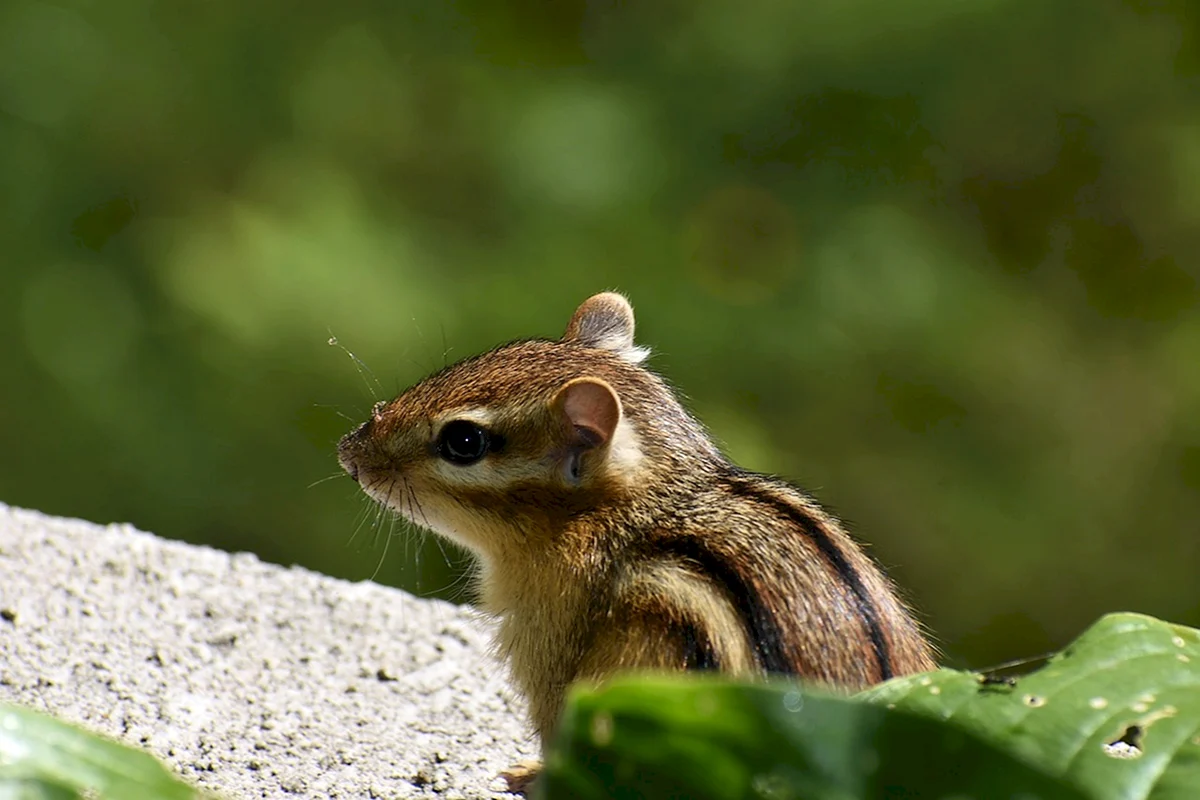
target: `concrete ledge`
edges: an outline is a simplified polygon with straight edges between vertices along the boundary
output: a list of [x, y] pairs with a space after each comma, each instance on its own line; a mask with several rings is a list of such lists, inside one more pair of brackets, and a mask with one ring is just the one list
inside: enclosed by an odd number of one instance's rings
[[0, 506], [0, 699], [33, 708], [151, 751], [192, 783], [231, 798], [505, 797], [497, 773], [515, 761], [536, 756], [536, 747], [524, 724], [524, 706], [488, 652], [488, 623], [472, 611], [369, 583], [347, 583], [304, 570], [267, 565], [248, 553], [236, 555], [164, 540], [126, 526], [101, 526]]

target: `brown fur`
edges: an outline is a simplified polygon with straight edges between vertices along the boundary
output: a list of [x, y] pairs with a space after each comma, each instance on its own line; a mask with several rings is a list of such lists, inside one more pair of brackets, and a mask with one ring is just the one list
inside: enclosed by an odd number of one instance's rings
[[[743, 471], [727, 462], [661, 379], [640, 365], [632, 348], [633, 316], [624, 298], [606, 293], [588, 301], [576, 312], [562, 341], [518, 341], [450, 366], [386, 404], [338, 445], [341, 461], [368, 493], [419, 523], [470, 547], [481, 558], [481, 604], [501, 620], [496, 644], [529, 703], [534, 726], [545, 743], [557, 720], [568, 684], [580, 679], [598, 680], [630, 667], [675, 670], [712, 664], [731, 674], [753, 674], [772, 668], [832, 686], [857, 689], [889, 676], [934, 668], [932, 649], [884, 575], [834, 519], [797, 489], [779, 480]], [[504, 440], [503, 449], [468, 467], [449, 466], [437, 456], [436, 439], [440, 424], [481, 409]], [[608, 387], [618, 400], [624, 434], [600, 415], [601, 443], [572, 425], [558, 396], [563, 387], [582, 377]], [[577, 457], [578, 479], [563, 468]]]

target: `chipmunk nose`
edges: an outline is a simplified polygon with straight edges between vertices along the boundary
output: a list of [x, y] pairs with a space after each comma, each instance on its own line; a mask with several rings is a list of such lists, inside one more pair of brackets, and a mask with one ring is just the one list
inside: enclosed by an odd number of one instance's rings
[[359, 482], [359, 466], [358, 462], [362, 444], [370, 435], [371, 420], [363, 423], [340, 439], [337, 447], [337, 451], [339, 463], [354, 481]]

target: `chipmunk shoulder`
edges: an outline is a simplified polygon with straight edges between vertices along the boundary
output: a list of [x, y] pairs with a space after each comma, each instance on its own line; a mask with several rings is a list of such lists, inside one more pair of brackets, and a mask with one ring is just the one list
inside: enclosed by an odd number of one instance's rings
[[479, 560], [480, 604], [499, 618], [497, 645], [529, 703], [532, 722], [544, 745], [554, 729], [568, 685], [579, 679], [599, 680], [624, 669], [713, 670], [742, 675], [783, 674], [849, 690], [934, 666], [932, 647], [884, 574], [835, 519], [804, 493], [785, 481], [747, 471], [729, 462], [661, 379], [642, 364], [648, 352], [634, 343], [634, 311], [622, 295], [606, 292], [587, 299], [573, 315], [561, 339], [517, 341], [449, 366], [374, 409], [371, 418], [341, 440], [338, 460], [368, 495], [409, 519], [470, 549]]

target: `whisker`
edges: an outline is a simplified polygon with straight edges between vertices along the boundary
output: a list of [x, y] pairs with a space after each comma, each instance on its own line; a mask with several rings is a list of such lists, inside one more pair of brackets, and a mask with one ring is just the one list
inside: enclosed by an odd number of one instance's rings
[[350, 547], [361, 531], [363, 526], [367, 521], [370, 516], [371, 509], [378, 505], [373, 499], [363, 493], [361, 498], [366, 502], [360, 508], [354, 530], [346, 543], [346, 547]]
[[444, 561], [447, 567], [451, 567], [453, 566], [446, 551], [443, 546], [440, 536], [435, 536], [434, 540], [437, 547], [441, 553]]
[[343, 477], [349, 477], [344, 471], [338, 471], [315, 481], [309, 484], [306, 488], [311, 489], [320, 484]]
[[388, 534], [385, 538], [382, 552], [375, 569], [370, 578], [370, 580], [374, 582], [378, 576], [385, 562], [393, 533], [396, 520], [394, 515], [390, 521]]
[[[372, 524], [373, 532], [371, 547], [373, 548], [378, 547], [380, 531], [387, 508], [386, 503], [380, 502], [377, 507], [377, 512]], [[386, 496], [390, 498], [394, 482], [393, 480], [393, 485], [390, 485]]]
[[363, 361], [338, 341], [337, 337], [333, 334], [331, 329], [327, 329], [330, 335], [328, 344], [339, 348], [353, 361], [357, 369], [374, 401], [382, 399], [383, 389], [381, 382]]
[[[413, 562], [410, 551], [412, 541], [414, 537], [411, 533], [420, 529], [411, 519], [412, 513], [411, 497], [412, 491], [410, 483], [405, 478], [404, 482], [406, 503], [408, 504], [408, 515], [406, 516], [404, 528], [405, 533], [404, 544], [404, 553], [403, 562], [406, 568], [409, 564]], [[418, 584], [419, 582], [419, 561], [418, 563]]]
[[417, 332], [419, 338], [424, 344], [425, 338], [415, 315], [414, 314], [411, 318], [413, 325]]
[[[415, 556], [413, 560], [416, 576], [415, 582], [417, 591], [423, 594], [423, 573], [421, 560], [430, 528], [429, 521], [412, 486], [407, 484], [408, 492], [408, 500], [410, 505], [410, 516], [414, 519], [413, 526], [417, 533], [415, 551]], [[421, 524], [414, 521], [418, 515], [421, 520]], [[415, 509], [416, 514], [411, 513]]]
[[456, 601], [464, 600], [466, 592], [470, 585], [472, 577], [470, 571], [463, 571], [445, 587], [441, 591], [447, 595], [451, 600]]
[[448, 347], [444, 322], [439, 324], [441, 333], [442, 343], [442, 353], [443, 367], [447, 366], [448, 362], [448, 355], [452, 348]]
[[[407, 479], [403, 479], [403, 485], [404, 503], [406, 507], [406, 512], [405, 517], [407, 525], [405, 526], [410, 530], [417, 526], [413, 521], [415, 515], [414, 510], [414, 492], [411, 485]], [[407, 561], [407, 543], [406, 545], [406, 563]]]
[[[447, 586], [442, 587], [441, 591], [459, 591], [460, 587], [469, 586], [472, 577], [469, 570], [462, 573]], [[445, 564], [448, 568], [453, 569], [454, 564], [445, 547], [441, 536], [436, 534], [431, 537], [440, 553]], [[414, 492], [413, 500], [416, 504], [419, 515], [424, 522], [425, 530], [433, 530]], [[421, 548], [418, 552], [420, 552], [425, 548]]]
[[425, 528], [431, 528], [427, 517], [414, 491], [409, 486], [410, 509], [415, 507], [417, 513], [420, 517], [423, 523]]
[[340, 410], [337, 406], [330, 404], [314, 404], [314, 407], [332, 410], [339, 416], [352, 423], [357, 424], [359, 421], [351, 417]]

